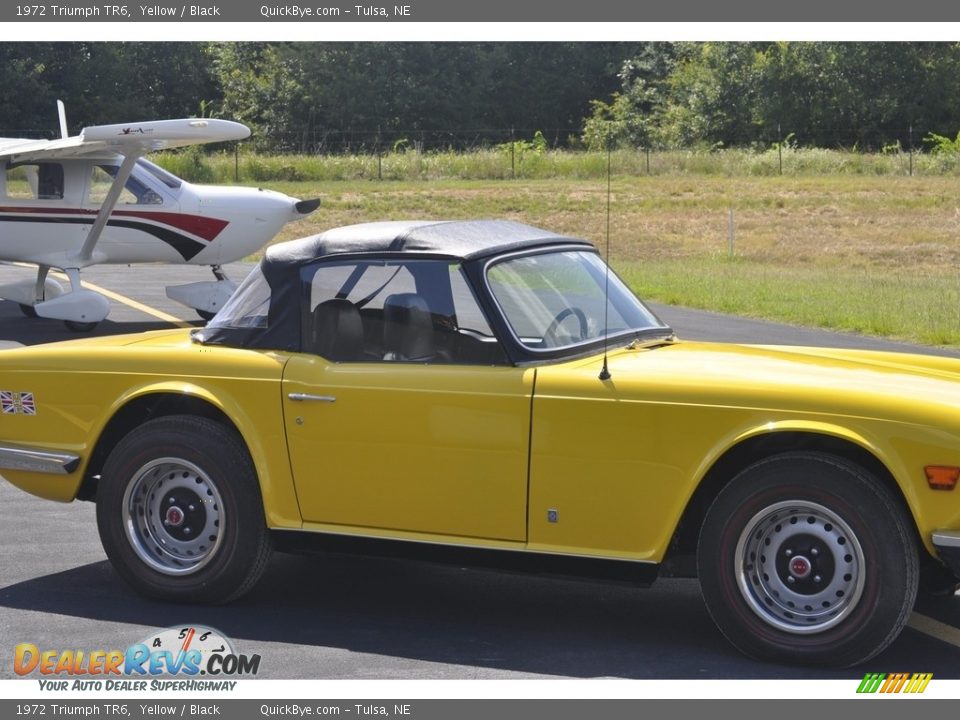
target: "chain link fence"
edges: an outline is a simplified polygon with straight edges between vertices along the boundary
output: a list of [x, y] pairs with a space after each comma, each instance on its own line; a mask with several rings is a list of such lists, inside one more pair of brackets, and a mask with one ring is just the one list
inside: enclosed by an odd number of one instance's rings
[[[294, 131], [260, 131], [243, 143], [220, 144], [154, 155], [161, 165], [188, 180], [200, 182], [245, 182], [372, 179], [376, 180], [489, 179], [564, 177], [598, 178], [606, 173], [606, 150], [584, 146], [580, 128], [507, 128], [379, 130], [327, 129], [312, 127]], [[682, 148], [642, 144], [631, 146], [621, 143], [611, 150], [613, 173], [620, 175], [721, 174], [733, 176], [810, 175], [824, 174], [927, 175], [960, 174], [960, 140], [925, 137], [911, 126], [895, 132], [897, 139], [889, 141], [890, 130], [837, 128], [829, 131], [838, 141], [827, 147], [813, 147], [784, 125], [778, 128], [757, 128], [756, 139], [746, 139], [736, 147], [704, 143]], [[54, 132], [18, 129], [0, 129], [0, 138], [55, 139]], [[840, 142], [858, 138], [852, 146]]]

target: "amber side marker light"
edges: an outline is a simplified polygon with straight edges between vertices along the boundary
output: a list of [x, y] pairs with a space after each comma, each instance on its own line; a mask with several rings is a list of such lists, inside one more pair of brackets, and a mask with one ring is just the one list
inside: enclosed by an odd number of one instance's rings
[[960, 467], [930, 465], [924, 468], [925, 474], [930, 488], [936, 490], [953, 490], [960, 476]]

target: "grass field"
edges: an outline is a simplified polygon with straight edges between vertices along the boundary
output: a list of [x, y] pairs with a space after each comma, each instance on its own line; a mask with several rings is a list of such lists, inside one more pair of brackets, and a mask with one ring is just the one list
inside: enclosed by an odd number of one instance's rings
[[[608, 158], [605, 152], [535, 148], [530, 142], [520, 141], [468, 151], [438, 150], [419, 152], [412, 150], [305, 155], [261, 155], [240, 147], [231, 152], [205, 154], [200, 150], [158, 153], [152, 158], [179, 176], [195, 182], [237, 182], [393, 180], [605, 179]], [[960, 153], [902, 152], [863, 153], [854, 150], [788, 147], [781, 148], [752, 149], [676, 150], [617, 149], [612, 152], [612, 164], [618, 174], [634, 176], [683, 175], [738, 177], [757, 177], [821, 175], [960, 175]]]
[[[838, 173], [819, 176], [728, 177], [706, 174], [639, 176], [615, 175], [612, 182], [610, 255], [613, 265], [644, 298], [797, 324], [847, 330], [940, 345], [960, 345], [960, 180], [950, 175], [919, 177]], [[304, 221], [287, 226], [279, 239], [290, 239], [339, 225], [383, 219], [512, 218], [604, 244], [606, 221], [606, 185], [603, 179], [548, 178], [544, 179], [392, 181], [273, 182], [268, 186], [302, 198], [322, 197], [322, 208]], [[735, 228], [734, 248], [730, 254], [730, 210]]]

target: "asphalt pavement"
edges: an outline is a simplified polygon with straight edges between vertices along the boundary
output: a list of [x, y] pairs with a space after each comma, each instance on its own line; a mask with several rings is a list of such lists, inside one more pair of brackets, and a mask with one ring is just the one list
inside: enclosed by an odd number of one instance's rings
[[[757, 663], [742, 656], [725, 641], [706, 614], [696, 580], [663, 579], [647, 589], [394, 560], [334, 555], [311, 556], [275, 555], [262, 582], [243, 599], [222, 608], [149, 602], [131, 592], [112, 571], [99, 544], [92, 503], [57, 504], [32, 497], [0, 482], [0, 678], [14, 678], [12, 648], [26, 641], [45, 649], [123, 649], [162, 627], [197, 624], [212, 626], [234, 640], [238, 651], [262, 655], [260, 678], [431, 679], [601, 677], [662, 679], [861, 678], [866, 670], [932, 672], [936, 678], [960, 678], [960, 597], [924, 601], [899, 639], [865, 668], [836, 671]], [[190, 311], [165, 298], [163, 286], [211, 277], [203, 267], [94, 267], [83, 275], [88, 281], [140, 303], [154, 314], [111, 299], [111, 316], [94, 331], [96, 335], [171, 327], [169, 317], [181, 323], [201, 323]], [[656, 305], [654, 310], [685, 338], [771, 344], [827, 345], [959, 355], [932, 349]], [[0, 301], [0, 348], [76, 338], [57, 321], [24, 318], [15, 304]], [[0, 283], [29, 274], [25, 269], [0, 265]], [[226, 270], [239, 281], [251, 266], [240, 264]]]

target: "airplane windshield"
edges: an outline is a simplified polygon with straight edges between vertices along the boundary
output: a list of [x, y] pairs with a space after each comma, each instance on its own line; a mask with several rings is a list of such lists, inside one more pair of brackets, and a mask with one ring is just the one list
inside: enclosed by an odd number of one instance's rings
[[179, 189], [182, 185], [182, 180], [176, 176], [144, 158], [137, 159], [137, 165], [148, 172], [170, 189]]
[[[159, 205], [163, 204], [163, 198], [155, 191], [148, 187], [134, 176], [130, 176], [127, 180], [119, 198], [119, 203], [126, 204]], [[104, 202], [115, 178], [119, 168], [114, 165], [96, 165], [93, 169], [88, 195], [88, 201], [93, 203], [100, 204]]]

